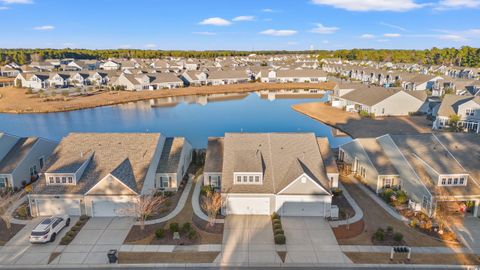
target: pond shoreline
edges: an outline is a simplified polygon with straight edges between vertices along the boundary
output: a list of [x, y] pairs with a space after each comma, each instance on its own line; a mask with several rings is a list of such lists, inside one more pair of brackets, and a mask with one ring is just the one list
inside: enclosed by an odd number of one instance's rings
[[7, 87], [0, 88], [0, 113], [15, 114], [33, 114], [63, 112], [94, 108], [98, 107], [115, 105], [160, 98], [196, 95], [224, 94], [233, 93], [245, 93], [263, 90], [300, 89], [313, 89], [330, 90], [334, 88], [336, 84], [332, 82], [314, 84], [308, 83], [258, 83], [238, 84], [215, 86], [211, 86], [189, 87], [165, 90], [132, 92], [128, 91], [100, 91], [88, 96], [82, 96], [59, 98], [57, 100], [47, 101], [43, 98], [39, 98], [26, 94], [26, 89]]

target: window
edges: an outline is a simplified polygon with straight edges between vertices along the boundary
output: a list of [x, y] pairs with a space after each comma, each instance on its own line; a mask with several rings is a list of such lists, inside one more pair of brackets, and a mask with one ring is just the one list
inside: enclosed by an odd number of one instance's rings
[[446, 178], [442, 178], [441, 183], [443, 185], [447, 184], [446, 183]]
[[450, 185], [452, 184], [452, 178], [448, 178], [448, 183], [447, 181], [448, 185]]
[[475, 114], [475, 110], [473, 109], [466, 109], [466, 115], [469, 116], [474, 116]]
[[453, 184], [456, 185], [458, 184], [458, 178], [454, 178], [454, 180]]
[[30, 175], [33, 176], [37, 175], [37, 171], [36, 166], [35, 164], [34, 166], [30, 168]]
[[6, 188], [7, 186], [7, 179], [4, 177], [0, 177], [0, 188]]
[[39, 163], [41, 170], [44, 166], [44, 159], [42, 156], [39, 160]]
[[55, 181], [56, 183], [60, 183], [60, 177], [55, 177]]
[[[248, 175], [246, 175], [238, 173], [239, 174], [236, 173], [234, 177], [235, 181], [235, 184], [262, 184], [262, 180], [260, 175], [253, 173], [244, 173]], [[220, 177], [219, 175], [218, 180], [220, 183]]]
[[160, 186], [161, 188], [165, 188], [169, 187], [169, 177], [160, 177]]
[[66, 177], [62, 177], [61, 179], [63, 184], [67, 183], [66, 182]]
[[464, 185], [465, 178], [463, 176], [461, 179], [460, 177], [460, 182], [459, 183], [460, 185]]
[[385, 180], [384, 178], [384, 187], [386, 188], [390, 188], [392, 183], [391, 184], [391, 180], [390, 178], [386, 178]]
[[67, 177], [68, 181], [68, 183], [72, 184], [73, 182], [73, 177]]
[[243, 176], [243, 182], [246, 183], [247, 183], [248, 176], [247, 178], [247, 176]]
[[242, 179], [242, 177], [241, 176], [237, 176], [237, 183], [241, 183]]
[[255, 176], [255, 182], [258, 183], [259, 183], [260, 179], [259, 181], [260, 177], [259, 176]]
[[254, 178], [253, 176], [249, 176], [249, 182], [252, 183]]

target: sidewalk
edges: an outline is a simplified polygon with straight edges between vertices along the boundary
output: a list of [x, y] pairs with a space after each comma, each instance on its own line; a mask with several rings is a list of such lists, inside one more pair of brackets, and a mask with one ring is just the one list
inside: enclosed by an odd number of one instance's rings
[[343, 225], [351, 224], [361, 220], [363, 217], [363, 212], [361, 209], [343, 185], [343, 184], [339, 182], [339, 187], [343, 190], [343, 194], [350, 205], [351, 205], [355, 212], [355, 215], [347, 220], [343, 220], [331, 221], [328, 223], [334, 228]]
[[[195, 187], [192, 196], [192, 204], [193, 210], [195, 215], [205, 221], [209, 222], [208, 216], [201, 210], [199, 203], [199, 198], [202, 185], [203, 181], [203, 174], [201, 175], [195, 179]], [[224, 219], [216, 219], [215, 222], [216, 223], [224, 224]]]
[[[191, 190], [192, 186], [193, 177], [189, 175], [189, 178], [184, 190], [175, 209], [170, 213], [167, 216], [157, 219], [145, 221], [145, 225], [150, 225], [165, 222], [173, 218], [181, 212], [185, 205]], [[137, 221], [136, 225], [140, 225], [139, 221], [138, 223]]]

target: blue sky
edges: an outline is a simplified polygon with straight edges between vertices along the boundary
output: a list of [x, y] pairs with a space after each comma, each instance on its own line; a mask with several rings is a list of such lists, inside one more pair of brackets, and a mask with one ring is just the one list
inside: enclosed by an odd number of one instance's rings
[[371, 48], [402, 49], [421, 49], [435, 47], [459, 47], [465, 45], [480, 47], [480, 0], [296, 0], [134, 0], [0, 0], [0, 48], [88, 48], [92, 49], [119, 48], [199, 50], [227, 49], [232, 50], [253, 50], [284, 49], [289, 50]]

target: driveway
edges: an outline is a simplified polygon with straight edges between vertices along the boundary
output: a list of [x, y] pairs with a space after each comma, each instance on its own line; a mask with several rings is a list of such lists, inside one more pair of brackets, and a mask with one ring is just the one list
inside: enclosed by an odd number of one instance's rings
[[63, 249], [61, 255], [54, 260], [51, 264], [67, 265], [70, 264], [108, 264], [107, 254], [108, 250], [113, 249], [119, 250], [132, 226], [135, 222], [133, 218], [91, 218], [71, 243]]
[[[43, 265], [47, 264], [51, 254], [53, 252], [61, 250], [63, 247], [58, 245], [61, 239], [69, 230], [69, 227], [63, 229], [52, 243], [40, 244], [31, 244], [29, 241], [29, 237], [31, 232], [44, 218], [36, 218], [32, 220], [20, 231], [4, 246], [0, 248], [0, 265], [10, 265], [14, 264], [21, 265]], [[78, 217], [71, 217], [71, 227], [78, 219]]]
[[453, 218], [452, 227], [456, 234], [458, 238], [462, 241], [464, 245], [472, 250], [474, 250], [477, 254], [480, 253], [480, 219], [472, 216], [468, 216], [463, 218]]
[[228, 215], [225, 220], [222, 250], [220, 258], [222, 264], [236, 265], [263, 264], [280, 264], [281, 260], [276, 251], [273, 236], [272, 224], [269, 216], [242, 216]]
[[330, 226], [327, 221], [320, 217], [281, 217], [282, 224], [285, 234], [287, 243], [286, 245], [287, 255], [285, 263], [308, 264], [320, 264], [324, 263], [331, 264], [337, 264], [351, 263], [347, 256], [342, 253], [336, 239]]

